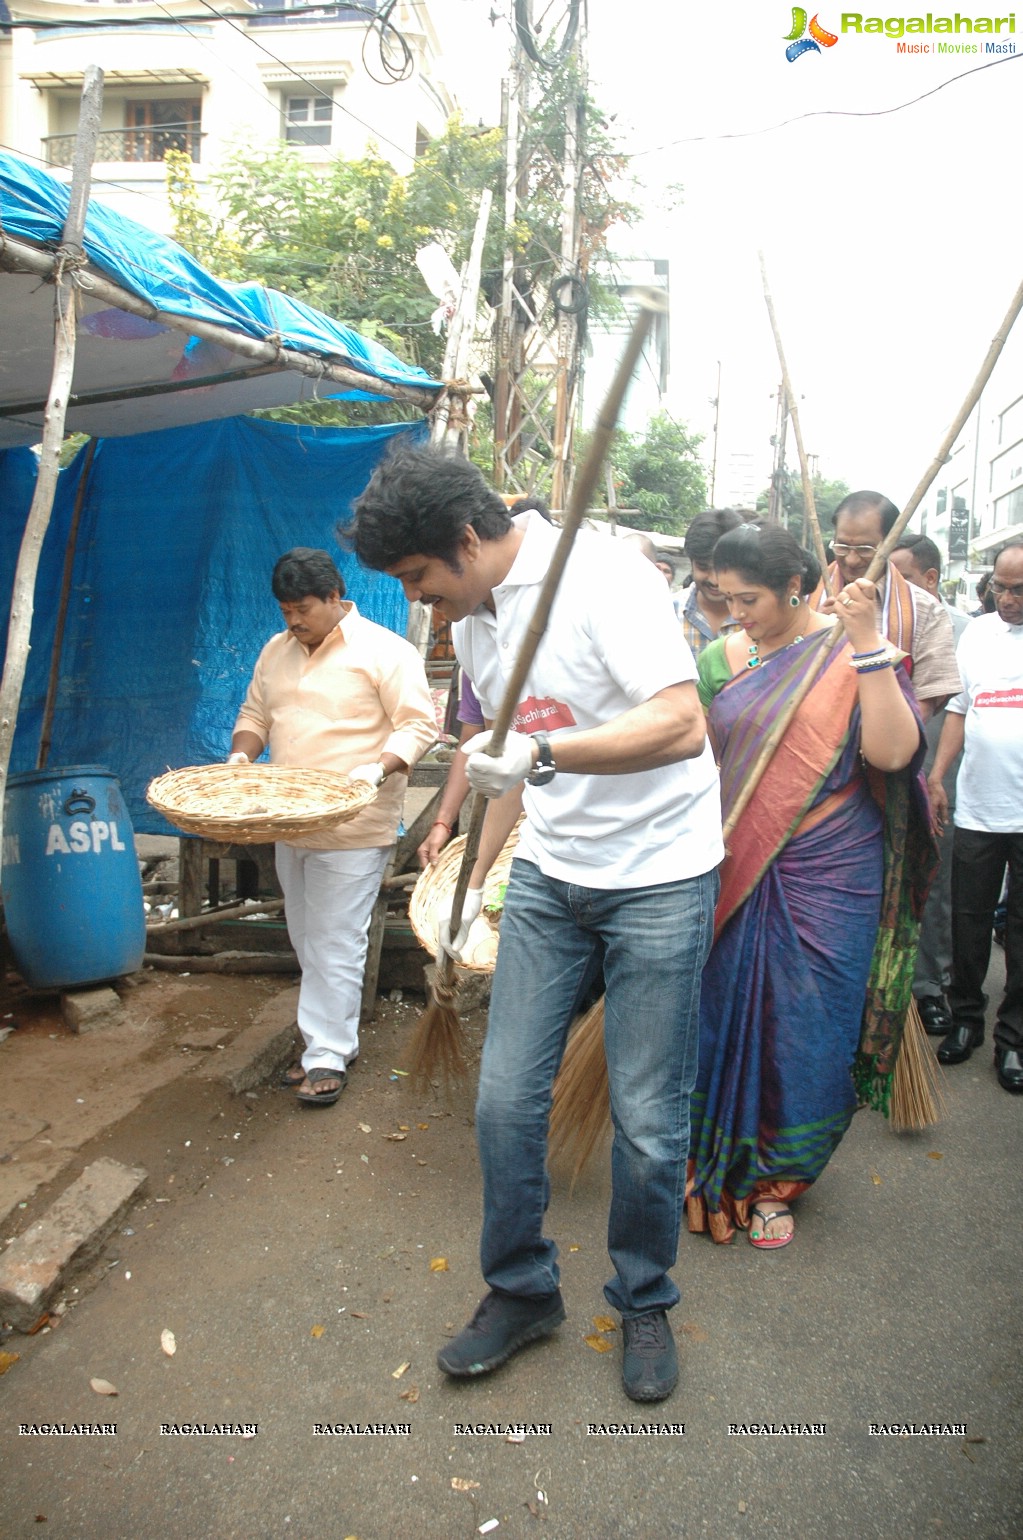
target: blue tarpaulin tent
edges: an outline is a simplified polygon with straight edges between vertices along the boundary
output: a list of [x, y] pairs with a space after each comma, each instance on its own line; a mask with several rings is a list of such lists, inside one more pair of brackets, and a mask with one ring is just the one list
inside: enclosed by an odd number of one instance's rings
[[[425, 424], [320, 429], [240, 418], [98, 443], [82, 502], [49, 764], [104, 763], [119, 776], [137, 832], [172, 832], [143, 799], [147, 782], [169, 767], [218, 761], [227, 755], [233, 721], [261, 646], [283, 623], [269, 585], [273, 562], [296, 544], [324, 547], [336, 558], [351, 597], [368, 617], [404, 634], [408, 609], [397, 581], [367, 571], [339, 547], [335, 534], [380, 456], [396, 437], [425, 437]], [[39, 570], [29, 664], [11, 763], [12, 772], [35, 768], [65, 550], [85, 457], [84, 450], [62, 475]], [[12, 574], [34, 480], [35, 456], [25, 449], [0, 453], [0, 572]], [[9, 577], [0, 596], [0, 622], [6, 635]]]
[[[325, 547], [337, 558], [351, 596], [367, 616], [403, 634], [408, 612], [398, 583], [364, 571], [338, 547], [335, 530], [394, 438], [426, 436], [426, 421], [357, 429], [294, 426], [238, 416], [241, 411], [321, 393], [360, 399], [406, 399], [428, 408], [442, 387], [368, 339], [273, 290], [221, 283], [173, 243], [92, 201], [86, 222], [87, 284], [82, 288], [74, 385], [66, 427], [96, 436], [91, 467], [84, 452], [61, 474], [36, 583], [31, 649], [10, 769], [35, 768], [73, 509], [82, 490], [49, 765], [102, 763], [118, 774], [138, 832], [170, 832], [143, 800], [147, 781], [169, 767], [221, 760], [258, 650], [282, 622], [268, 585], [273, 562], [295, 544]], [[36, 457], [26, 446], [38, 441], [53, 360], [53, 289], [45, 280], [62, 232], [67, 186], [10, 155], [0, 155], [0, 326], [0, 649], [6, 635], [12, 578], [35, 482]], [[238, 339], [274, 354], [267, 372], [251, 377], [252, 359], [233, 351]], [[310, 381], [300, 370], [310, 359], [347, 377]]]

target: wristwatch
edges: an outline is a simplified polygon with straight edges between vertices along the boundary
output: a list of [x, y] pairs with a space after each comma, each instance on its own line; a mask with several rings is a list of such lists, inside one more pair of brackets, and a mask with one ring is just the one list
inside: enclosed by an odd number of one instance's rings
[[531, 735], [538, 748], [538, 758], [535, 765], [525, 778], [528, 785], [535, 786], [543, 786], [552, 781], [556, 773], [556, 765], [551, 748], [548, 734], [540, 732]]

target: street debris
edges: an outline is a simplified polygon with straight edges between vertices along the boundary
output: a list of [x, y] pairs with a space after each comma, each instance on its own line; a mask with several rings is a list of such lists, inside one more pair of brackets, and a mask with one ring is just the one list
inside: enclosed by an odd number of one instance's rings
[[176, 1340], [174, 1334], [170, 1330], [166, 1329], [162, 1331], [160, 1341], [162, 1350], [167, 1356], [171, 1357], [175, 1355], [176, 1351]]
[[116, 1396], [120, 1393], [112, 1383], [105, 1379], [94, 1377], [90, 1379], [90, 1385], [94, 1392], [100, 1395], [107, 1396]]

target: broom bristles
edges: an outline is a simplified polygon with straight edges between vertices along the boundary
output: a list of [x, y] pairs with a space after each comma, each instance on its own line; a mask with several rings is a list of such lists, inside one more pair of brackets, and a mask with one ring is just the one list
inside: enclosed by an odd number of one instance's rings
[[604, 1021], [604, 1001], [602, 996], [579, 1020], [567, 1045], [560, 1070], [555, 1082], [549, 1130], [549, 1151], [552, 1159], [572, 1163], [572, 1188], [611, 1126], [609, 1091], [603, 1031]]
[[458, 981], [446, 953], [433, 972], [430, 999], [416, 1025], [403, 1062], [417, 1090], [423, 1090], [438, 1074], [442, 1079], [447, 1090], [453, 1083], [463, 1081], [467, 1073], [464, 1031], [455, 1003]]
[[946, 1115], [947, 1109], [943, 1091], [941, 1070], [936, 1059], [928, 1050], [923, 1027], [914, 999], [907, 1014], [900, 1050], [894, 1070], [890, 1114], [891, 1127], [897, 1132], [920, 1131], [936, 1124]]

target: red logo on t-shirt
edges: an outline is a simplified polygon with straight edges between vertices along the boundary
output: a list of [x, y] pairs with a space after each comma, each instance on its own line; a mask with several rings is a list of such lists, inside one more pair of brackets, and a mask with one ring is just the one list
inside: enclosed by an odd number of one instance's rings
[[556, 701], [550, 697], [540, 699], [530, 696], [520, 703], [516, 710], [512, 724], [513, 730], [526, 732], [541, 731], [553, 731], [559, 728], [575, 726], [576, 721], [568, 705]]
[[973, 703], [976, 709], [1013, 707], [1018, 708], [1023, 708], [1023, 688], [1016, 687], [1002, 690], [991, 690], [979, 692]]

